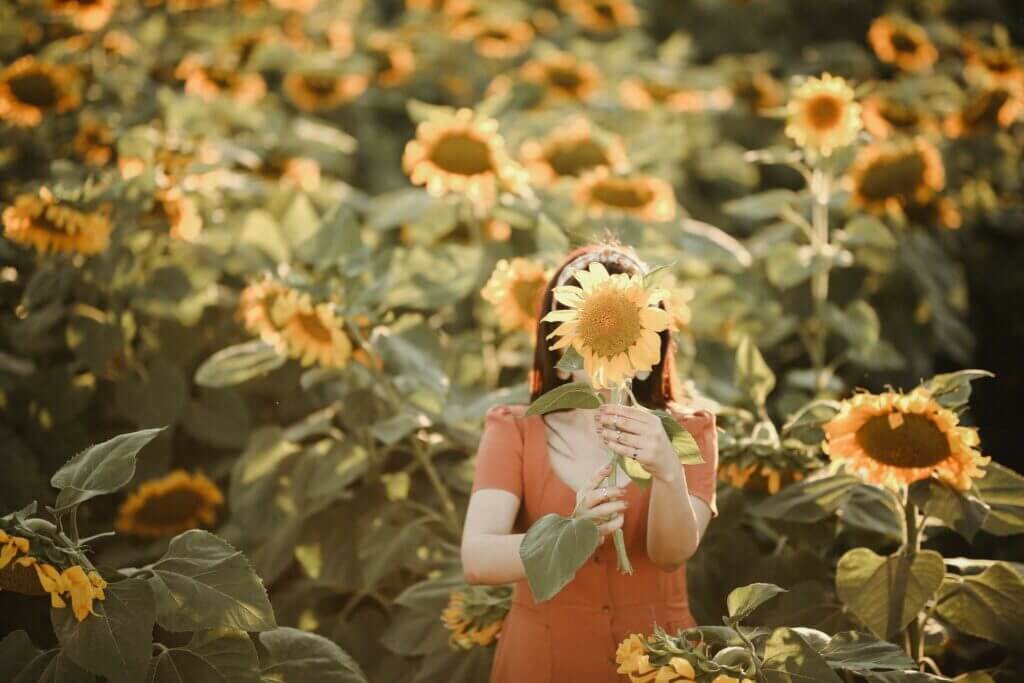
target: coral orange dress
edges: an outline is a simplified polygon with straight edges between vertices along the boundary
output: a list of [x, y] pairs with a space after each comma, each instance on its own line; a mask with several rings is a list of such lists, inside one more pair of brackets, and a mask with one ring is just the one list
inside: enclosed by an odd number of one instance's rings
[[[629, 504], [622, 529], [634, 572], [631, 576], [618, 572], [614, 543], [609, 540], [602, 544], [564, 589], [547, 602], [535, 603], [526, 579], [516, 582], [511, 608], [498, 638], [490, 683], [613, 683], [623, 680], [616, 672], [615, 653], [618, 644], [631, 633], [650, 633], [655, 623], [670, 632], [695, 625], [688, 603], [685, 567], [666, 573], [651, 562], [646, 553], [647, 519], [651, 488], [642, 489], [630, 483], [626, 488]], [[526, 405], [501, 405], [489, 409], [475, 464], [473, 491], [490, 488], [504, 489], [521, 498], [514, 533], [525, 532], [537, 519], [551, 512], [569, 517], [575, 505], [576, 493], [555, 474], [548, 460], [546, 426], [540, 416], [524, 416]], [[692, 412], [669, 411], [694, 437], [705, 461], [698, 465], [683, 465], [689, 492], [707, 503], [713, 514], [717, 515], [715, 495], [718, 442], [715, 415], [703, 409]]]

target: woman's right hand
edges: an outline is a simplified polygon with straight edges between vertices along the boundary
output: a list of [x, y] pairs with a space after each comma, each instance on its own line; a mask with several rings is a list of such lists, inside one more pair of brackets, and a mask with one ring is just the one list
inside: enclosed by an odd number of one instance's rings
[[606, 479], [611, 471], [611, 465], [607, 464], [596, 470], [584, 487], [577, 492], [577, 504], [574, 513], [575, 517], [592, 519], [598, 527], [600, 534], [600, 543], [604, 542], [605, 537], [622, 528], [624, 521], [623, 514], [629, 503], [623, 499], [626, 489], [619, 487], [611, 487], [601, 486], [602, 481]]

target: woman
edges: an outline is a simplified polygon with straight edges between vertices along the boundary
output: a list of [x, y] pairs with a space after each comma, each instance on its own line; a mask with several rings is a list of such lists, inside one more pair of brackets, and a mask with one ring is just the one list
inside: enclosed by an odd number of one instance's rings
[[[688, 410], [676, 402], [677, 382], [673, 372], [673, 342], [668, 330], [661, 332], [661, 360], [646, 377], [638, 376], [632, 384], [637, 401], [650, 408], [666, 408], [695, 438], [705, 461], [699, 465], [680, 465], [658, 418], [636, 407], [606, 405], [598, 409], [570, 409], [539, 416], [524, 417], [525, 405], [497, 406], [489, 410], [478, 451], [473, 486], [464, 527], [461, 552], [465, 578], [471, 584], [515, 583], [512, 605], [499, 638], [491, 678], [492, 683], [556, 683], [620, 681], [614, 657], [617, 645], [631, 633], [650, 633], [656, 623], [670, 632], [695, 625], [688, 606], [685, 564], [697, 548], [710, 519], [716, 514], [715, 488], [718, 448], [715, 415], [707, 410]], [[579, 495], [583, 501], [577, 513], [598, 522], [602, 543], [567, 586], [548, 602], [534, 602], [518, 551], [527, 528], [548, 512], [571, 516]], [[646, 267], [629, 252], [613, 245], [583, 247], [569, 254], [545, 288], [539, 318], [552, 309], [555, 284], [577, 284], [571, 274], [597, 259], [611, 272], [646, 272]], [[584, 370], [570, 374], [555, 368], [560, 356], [548, 349], [553, 323], [538, 322], [530, 400], [567, 381], [589, 381]], [[605, 486], [609, 448], [637, 461], [652, 474], [652, 485], [642, 490], [636, 485]], [[634, 570], [631, 576], [618, 572], [614, 545], [605, 538], [621, 527]], [[617, 481], [630, 482], [621, 469]]]

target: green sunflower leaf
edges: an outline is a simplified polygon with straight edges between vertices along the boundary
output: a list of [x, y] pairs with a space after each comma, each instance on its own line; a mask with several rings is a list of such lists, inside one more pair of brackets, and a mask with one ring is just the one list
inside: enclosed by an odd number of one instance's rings
[[557, 410], [572, 408], [581, 408], [594, 409], [599, 407], [602, 403], [600, 397], [588, 383], [576, 382], [562, 385], [547, 392], [533, 401], [525, 412], [527, 416], [544, 414]]
[[550, 513], [537, 520], [527, 532], [520, 546], [520, 556], [523, 562], [527, 579], [535, 599], [539, 602], [549, 600], [574, 578], [577, 571], [597, 548], [600, 536], [597, 525], [592, 520], [573, 517], [569, 518]]

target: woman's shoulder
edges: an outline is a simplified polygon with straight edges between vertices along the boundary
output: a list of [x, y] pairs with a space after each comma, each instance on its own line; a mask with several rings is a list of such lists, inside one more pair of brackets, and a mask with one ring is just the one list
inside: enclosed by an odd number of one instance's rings
[[514, 421], [525, 417], [525, 413], [528, 407], [526, 404], [497, 404], [490, 407], [486, 412], [485, 416], [488, 421]]
[[713, 404], [706, 400], [689, 400], [685, 402], [677, 401], [670, 401], [666, 406], [666, 411], [678, 421], [685, 422], [691, 422], [695, 421], [716, 423], [716, 414]]

